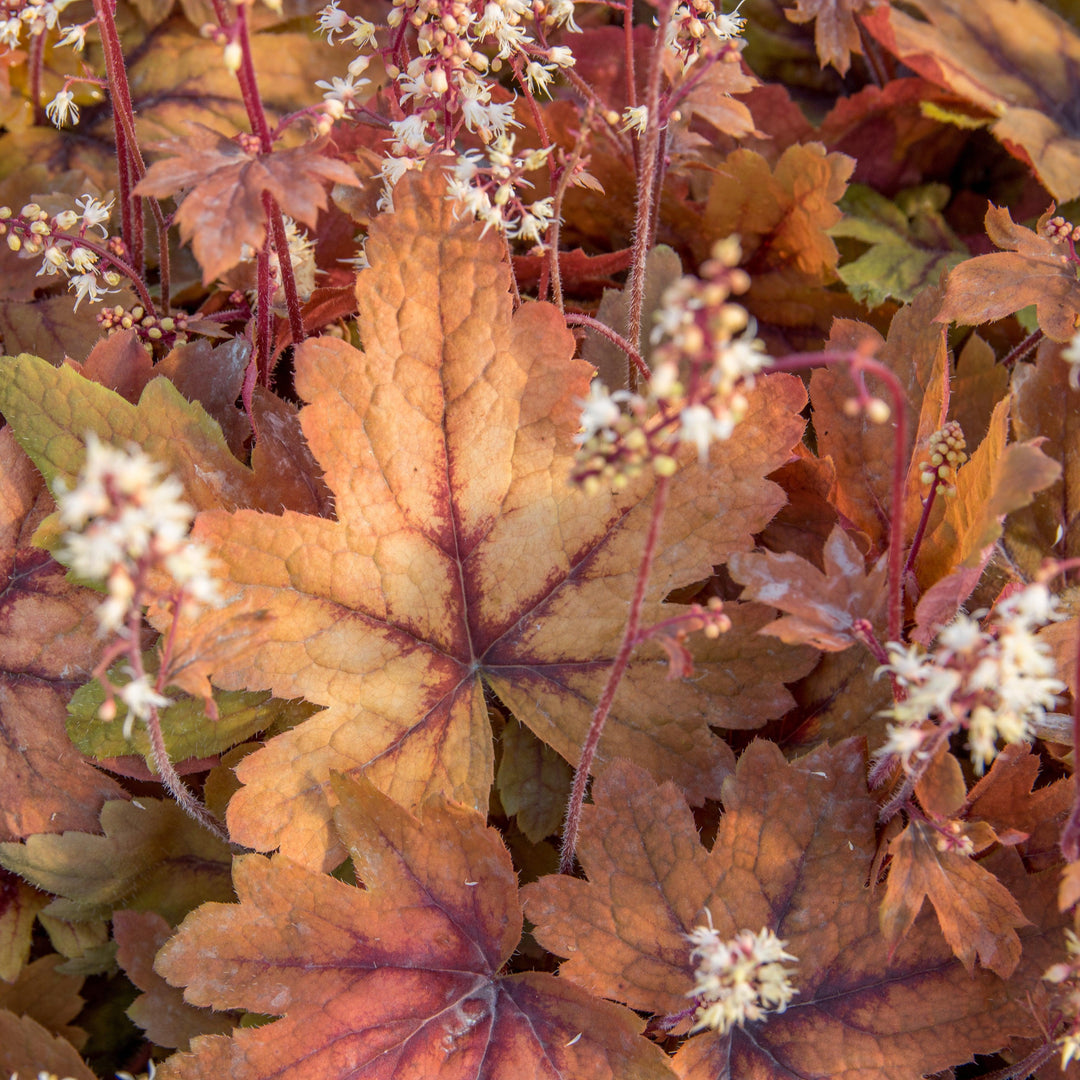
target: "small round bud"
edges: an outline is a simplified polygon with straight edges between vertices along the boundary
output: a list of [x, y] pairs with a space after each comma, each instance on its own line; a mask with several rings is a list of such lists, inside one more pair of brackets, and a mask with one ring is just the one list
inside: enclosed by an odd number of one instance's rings
[[117, 714], [117, 708], [115, 698], [108, 698], [99, 708], [97, 714], [98, 718], [106, 722], [114, 720]]
[[866, 404], [866, 414], [872, 423], [879, 424], [883, 424], [887, 422], [891, 416], [891, 412], [890, 408], [886, 402], [879, 398], [873, 398]]

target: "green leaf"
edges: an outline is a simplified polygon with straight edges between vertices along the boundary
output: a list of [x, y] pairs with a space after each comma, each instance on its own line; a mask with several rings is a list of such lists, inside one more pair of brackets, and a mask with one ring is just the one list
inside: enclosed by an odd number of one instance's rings
[[60, 897], [46, 908], [47, 916], [80, 924], [109, 917], [115, 908], [156, 911], [174, 926], [192, 909], [209, 900], [224, 901], [232, 899], [230, 847], [189, 818], [173, 802], [143, 798], [136, 800], [110, 800], [102, 807], [101, 824], [105, 836], [79, 832], [34, 835], [25, 843], [0, 843], [0, 864], [43, 890]]
[[[170, 759], [176, 761], [215, 756], [260, 732], [280, 733], [319, 711], [319, 707], [300, 701], [285, 701], [274, 698], [267, 692], [230, 692], [214, 690], [214, 698], [218, 712], [217, 721], [208, 717], [203, 703], [199, 698], [185, 696], [159, 712], [163, 735]], [[77, 689], [68, 707], [67, 731], [74, 745], [86, 755], [102, 761], [131, 754], [142, 756], [153, 772], [148, 731], [143, 724], [135, 725], [128, 739], [123, 730], [127, 709], [120, 699], [116, 698], [117, 714], [115, 721], [105, 722], [98, 718], [98, 711], [105, 699], [104, 689], [96, 679]], [[121, 673], [125, 665], [119, 664], [109, 671], [109, 679], [116, 688], [128, 682], [131, 677]]]
[[827, 231], [833, 238], [848, 238], [870, 246], [861, 255], [839, 267], [839, 273], [853, 298], [874, 308], [892, 299], [908, 303], [924, 286], [935, 284], [944, 269], [950, 269], [966, 259], [970, 254], [948, 225], [941, 213], [950, 196], [948, 186], [933, 184], [900, 192], [895, 202], [862, 185], [852, 184], [840, 202], [846, 217]]
[[132, 405], [117, 393], [86, 378], [67, 365], [55, 367], [35, 355], [23, 354], [16, 357], [0, 357], [0, 411], [10, 424], [21, 447], [28, 454], [51, 487], [59, 480], [71, 486], [84, 462], [87, 433], [94, 432], [102, 442], [120, 447], [135, 443], [176, 475], [184, 485], [186, 498], [196, 509], [249, 507], [258, 505], [258, 490], [253, 472], [231, 455], [218, 424], [198, 402], [188, 402], [166, 378], [156, 378], [147, 385], [137, 405]]

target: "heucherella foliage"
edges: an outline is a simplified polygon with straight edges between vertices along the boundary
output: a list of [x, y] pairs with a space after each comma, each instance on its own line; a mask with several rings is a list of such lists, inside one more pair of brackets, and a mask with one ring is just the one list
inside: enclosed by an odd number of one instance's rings
[[880, 751], [881, 757], [895, 756], [909, 775], [919, 775], [936, 751], [955, 733], [966, 730], [968, 748], [977, 774], [997, 755], [997, 742], [1016, 743], [1031, 740], [1033, 723], [1044, 718], [1066, 686], [1058, 677], [1048, 644], [1036, 638], [1036, 630], [1063, 617], [1057, 601], [1045, 585], [1036, 582], [1000, 601], [984, 621], [962, 613], [940, 633], [933, 649], [925, 654], [916, 646], [891, 641], [887, 646], [890, 661], [878, 670], [890, 675], [904, 694], [889, 710], [888, 739]]

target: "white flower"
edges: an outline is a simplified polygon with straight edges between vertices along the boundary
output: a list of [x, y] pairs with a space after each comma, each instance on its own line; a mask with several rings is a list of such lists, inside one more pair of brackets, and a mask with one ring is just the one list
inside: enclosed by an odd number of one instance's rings
[[398, 154], [403, 154], [406, 150], [417, 151], [423, 151], [428, 149], [434, 144], [427, 140], [425, 134], [426, 122], [421, 115], [412, 114], [399, 121], [391, 121], [390, 125], [394, 135], [393, 150]]
[[581, 422], [582, 432], [575, 436], [575, 441], [583, 444], [599, 432], [610, 433], [622, 414], [619, 403], [631, 400], [632, 396], [628, 389], [609, 392], [600, 379], [593, 379], [589, 387], [589, 397], [585, 399], [576, 399], [576, 403], [582, 407]]
[[703, 404], [686, 406], [680, 413], [680, 424], [679, 435], [680, 439], [694, 444], [698, 452], [699, 463], [704, 464], [708, 456], [709, 447], [714, 440], [722, 441], [729, 438], [734, 428], [734, 419], [729, 414], [718, 418], [709, 407]]
[[[137, 678], [132, 677], [128, 683], [119, 688], [118, 695], [127, 707], [128, 711], [124, 726], [124, 737], [130, 740], [134, 720], [149, 721], [153, 708], [165, 708], [172, 703], [171, 699], [155, 691], [150, 683], [148, 675]], [[134, 675], [129, 666], [127, 672]]]
[[729, 14], [719, 14], [709, 24], [711, 31], [719, 40], [724, 41], [730, 40], [741, 35], [745, 27], [746, 19], [737, 15], [744, 0], [740, 0], [734, 11]]
[[764, 928], [756, 934], [743, 929], [732, 940], [724, 942], [713, 927], [709, 911], [709, 926], [697, 926], [687, 938], [695, 946], [690, 955], [691, 961], [697, 961], [695, 987], [687, 994], [698, 1002], [695, 1029], [714, 1028], [722, 1035], [748, 1021], [760, 1020], [769, 1012], [782, 1013], [797, 992], [789, 980], [790, 970], [783, 965], [788, 961], [795, 962], [797, 958], [784, 950], [785, 942], [779, 939], [771, 929]]
[[46, 115], [57, 128], [65, 126], [69, 121], [73, 124], [77, 124], [79, 119], [79, 108], [74, 102], [74, 92], [67, 90], [61, 90], [56, 95], [46, 106]]
[[83, 273], [72, 278], [69, 282], [69, 289], [73, 289], [76, 293], [76, 302], [73, 309], [77, 311], [83, 299], [89, 298], [91, 303], [97, 302], [101, 296], [117, 290], [103, 287], [94, 273]]
[[75, 25], [63, 28], [63, 34], [57, 42], [57, 46], [65, 46], [70, 47], [80, 52], [84, 50], [86, 42], [87, 25]]
[[340, 102], [344, 107], [359, 101], [361, 96], [358, 91], [362, 87], [370, 84], [370, 80], [362, 78], [357, 80], [353, 75], [349, 74], [345, 78], [337, 77], [332, 77], [330, 81], [318, 80], [315, 85], [325, 91], [323, 95], [324, 100]]
[[0, 44], [4, 45], [11, 49], [17, 48], [19, 44], [22, 27], [22, 21], [18, 18], [9, 18], [0, 25]]
[[75, 204], [80, 207], [82, 219], [85, 228], [99, 227], [103, 239], [107, 239], [108, 232], [104, 225], [109, 221], [111, 208], [116, 200], [112, 200], [107, 204], [103, 204], [93, 196], [88, 194], [75, 199]]
[[639, 134], [644, 134], [648, 124], [648, 108], [644, 105], [624, 108], [622, 116], [624, 122], [620, 130], [625, 131], [632, 130]]
[[547, 55], [549, 61], [557, 67], [562, 68], [568, 68], [574, 66], [576, 62], [572, 49], [566, 46], [557, 46], [549, 49]]
[[553, 80], [554, 73], [559, 69], [553, 64], [544, 64], [534, 60], [526, 65], [524, 73], [529, 86], [534, 94], [543, 94], [550, 97], [549, 86]]
[[350, 25], [353, 29], [343, 40], [359, 47], [369, 46], [373, 47], [376, 43], [376, 26], [362, 17], [355, 17], [350, 20]]
[[350, 21], [350, 16], [339, 8], [339, 0], [332, 0], [331, 4], [322, 9], [319, 14], [317, 31], [327, 35], [328, 44], [333, 45], [335, 34], [341, 33]]

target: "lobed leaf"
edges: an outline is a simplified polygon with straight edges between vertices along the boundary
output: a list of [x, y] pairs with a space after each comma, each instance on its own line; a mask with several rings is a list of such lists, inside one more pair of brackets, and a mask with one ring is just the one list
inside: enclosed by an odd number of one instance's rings
[[[586, 397], [590, 369], [573, 358], [573, 340], [556, 308], [534, 302], [513, 313], [499, 239], [455, 218], [438, 171], [406, 177], [395, 191], [395, 212], [376, 221], [366, 246], [371, 266], [357, 281], [363, 352], [335, 338], [310, 339], [297, 350], [297, 390], [307, 402], [300, 422], [334, 496], [337, 521], [295, 514], [203, 514], [195, 529], [225, 567], [233, 609], [268, 612], [259, 650], [240, 659], [208, 642], [204, 658], [217, 684], [230, 689], [269, 689], [278, 697], [302, 697], [326, 709], [244, 759], [236, 771], [244, 786], [229, 805], [228, 822], [234, 838], [262, 851], [278, 847], [306, 865], [333, 866], [341, 853], [329, 829], [331, 771], [363, 772], [402, 804], [415, 807], [436, 792], [477, 807], [487, 805], [492, 776], [491, 735], [482, 687], [486, 684], [535, 735], [574, 762], [618, 645], [638, 566], [654, 478], [644, 475], [620, 493], [587, 498], [568, 481], [579, 414], [575, 399]], [[781, 682], [804, 674], [812, 660], [808, 653], [750, 642], [739, 636], [695, 643], [695, 679], [669, 683], [658, 645], [636, 652], [605, 731], [600, 754], [632, 756], [680, 782], [700, 802], [730, 768], [731, 754], [707, 725], [756, 726], [791, 704]], [[760, 379], [743, 422], [703, 468], [690, 448], [673, 484], [643, 619], [647, 625], [668, 616], [663, 600], [674, 588], [703, 579], [734, 550], [745, 550], [784, 499], [765, 475], [784, 462], [799, 438], [804, 393], [798, 380], [782, 375]], [[767, 674], [750, 660], [764, 652], [772, 657]], [[745, 702], [730, 697], [741, 688], [752, 689]]]
[[336, 780], [336, 826], [364, 889], [296, 865], [283, 856], [238, 858], [234, 874], [239, 905], [208, 904], [188, 918], [158, 957], [157, 970], [174, 985], [185, 985], [187, 1001], [216, 1008], [240, 1008], [284, 1018], [231, 1036], [195, 1038], [190, 1054], [177, 1054], [158, 1070], [162, 1080], [195, 1080], [226, 1075], [234, 1080], [424, 1076], [436, 1080], [513, 1080], [529, 1074], [557, 1080], [636, 1078], [665, 1080], [671, 1075], [659, 1048], [638, 1036], [643, 1023], [626, 1010], [593, 999], [564, 980], [538, 973], [504, 976], [497, 974], [518, 944], [522, 924], [514, 868], [498, 834], [474, 811], [435, 800], [416, 818], [365, 781]]

